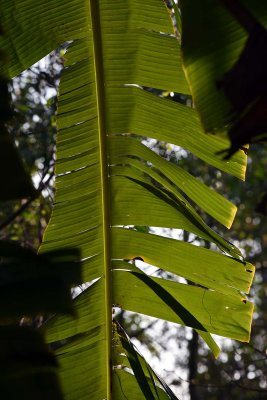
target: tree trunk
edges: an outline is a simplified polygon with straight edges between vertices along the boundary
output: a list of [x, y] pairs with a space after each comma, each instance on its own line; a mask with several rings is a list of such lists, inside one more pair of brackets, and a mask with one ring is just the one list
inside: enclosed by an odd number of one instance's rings
[[195, 381], [197, 376], [198, 354], [198, 334], [194, 329], [192, 338], [188, 343], [188, 349], [189, 355], [188, 368], [189, 388], [190, 400], [199, 400], [199, 399], [197, 391], [197, 386], [195, 385]]

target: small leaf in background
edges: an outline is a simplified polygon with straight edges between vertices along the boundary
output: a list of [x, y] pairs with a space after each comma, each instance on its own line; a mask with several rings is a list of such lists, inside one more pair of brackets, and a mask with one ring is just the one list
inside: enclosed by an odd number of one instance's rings
[[266, 115], [267, 107], [267, 82], [266, 78], [267, 62], [267, 31], [239, 1], [231, 2], [233, 1], [223, 0], [224, 4], [242, 26], [248, 32], [249, 36], [242, 52], [239, 58], [232, 68], [232, 69], [225, 73], [221, 81], [217, 83], [218, 88], [223, 90], [225, 94], [230, 101], [232, 106], [232, 125], [228, 132], [229, 137], [231, 141], [231, 146], [225, 159], [229, 159], [239, 148], [245, 144], [254, 142], [265, 139], [262, 135], [267, 132], [267, 119]]
[[52, 312], [73, 313], [72, 296], [71, 298], [70, 286], [74, 284], [80, 284], [82, 280], [79, 260], [80, 256], [78, 249], [67, 249], [52, 251], [48, 253], [37, 255], [30, 250], [21, 247], [15, 243], [2, 241], [0, 244], [0, 258], [2, 255], [2, 262], [0, 265], [0, 301], [2, 305], [0, 312], [1, 318], [25, 315], [32, 315], [42, 312]]
[[2, 123], [0, 126], [0, 183], [1, 187], [0, 192], [0, 201], [5, 201], [15, 199], [20, 199], [30, 197], [34, 197], [35, 199], [37, 193], [35, 189], [32, 184], [30, 177], [26, 172], [17, 151], [8, 134], [4, 130]]
[[[25, 170], [23, 164], [15, 146], [12, 141], [11, 138], [6, 129], [5, 124], [11, 117], [10, 98], [7, 84], [8, 82], [4, 75], [0, 73], [0, 94], [1, 92], [0, 101], [0, 187], [1, 185], [0, 194], [0, 201], [4, 201], [14, 199], [19, 199], [29, 197], [36, 197], [37, 193], [31, 181], [30, 177]], [[3, 52], [0, 50], [0, 68], [5, 62], [5, 58]], [[0, 26], [0, 35], [2, 34], [2, 30]]]
[[266, 141], [267, 137], [267, 92], [266, 95], [260, 96], [256, 98], [252, 105], [250, 105], [246, 111], [237, 122], [235, 122], [228, 132], [228, 135], [231, 141], [231, 147], [227, 151], [227, 155], [224, 157], [227, 161], [236, 151], [240, 149], [247, 153], [247, 148], [243, 147], [245, 144]]
[[57, 377], [58, 369], [58, 365], [56, 359], [49, 349], [40, 333], [29, 327], [7, 326], [0, 326], [0, 354], [1, 372], [0, 376], [1, 398], [6, 399], [14, 399], [29, 400], [33, 399], [44, 400], [63, 400], [60, 385]]

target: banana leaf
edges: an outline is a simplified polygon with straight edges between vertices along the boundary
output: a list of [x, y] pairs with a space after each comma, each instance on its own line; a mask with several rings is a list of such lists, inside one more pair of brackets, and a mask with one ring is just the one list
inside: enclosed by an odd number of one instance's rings
[[[63, 43], [68, 44], [65, 60], [65, 68], [60, 85], [57, 116], [57, 128], [56, 196], [52, 216], [40, 252], [77, 246], [81, 252], [83, 279], [88, 288], [73, 300], [78, 317], [56, 316], [47, 323], [45, 329], [47, 341], [56, 348], [61, 368], [62, 384], [66, 399], [172, 398], [171, 392], [162, 385], [158, 390], [155, 383], [133, 358], [130, 371], [122, 371], [114, 354], [115, 337], [112, 320], [112, 308], [116, 306], [191, 326], [198, 330], [216, 355], [219, 350], [209, 332], [248, 342], [253, 305], [245, 299], [244, 293], [248, 293], [255, 268], [244, 261], [240, 251], [213, 231], [200, 216], [195, 204], [227, 227], [231, 226], [237, 208], [226, 199], [201, 183], [197, 178], [154, 153], [141, 142], [144, 136], [183, 147], [211, 165], [240, 179], [245, 177], [246, 155], [240, 150], [226, 163], [214, 154], [229, 146], [229, 140], [223, 137], [207, 137], [202, 128], [198, 115], [194, 109], [148, 92], [146, 87], [179, 93], [191, 94], [183, 71], [180, 44], [175, 35], [171, 17], [163, 0], [118, 0], [114, 2], [107, 0], [65, 0], [28, 1], [1, 0], [2, 9], [1, 22], [8, 38], [0, 42], [8, 55], [9, 63], [4, 71], [11, 77], [19, 73]], [[168, 239], [146, 232], [137, 232], [132, 226], [151, 226], [183, 229], [217, 245], [222, 254], [173, 239]], [[191, 286], [158, 278], [153, 278], [133, 270], [132, 262], [136, 257], [193, 282], [198, 286]]]

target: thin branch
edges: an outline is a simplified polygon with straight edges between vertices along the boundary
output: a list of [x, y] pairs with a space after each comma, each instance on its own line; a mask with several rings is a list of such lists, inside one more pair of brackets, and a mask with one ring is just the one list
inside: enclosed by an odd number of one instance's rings
[[241, 389], [245, 390], [250, 391], [261, 393], [267, 393], [267, 389], [257, 388], [253, 388], [249, 386], [247, 386], [240, 384], [237, 382], [233, 380], [230, 382], [237, 386]]
[[[232, 384], [240, 388], [241, 389], [256, 392], [263, 393], [267, 393], [267, 389], [258, 388], [254, 388], [249, 386], [244, 385], [244, 384], [238, 382], [245, 380], [243, 379], [245, 378], [241, 376], [238, 380], [234, 380], [230, 375], [225, 369], [224, 367], [221, 367], [224, 372], [228, 377], [229, 378], [229, 382], [228, 385], [231, 384]], [[226, 385], [227, 387], [227, 384]]]
[[[28, 207], [38, 196], [31, 196], [20, 208], [7, 218], [4, 222], [0, 224], [0, 231], [7, 227], [10, 224], [20, 215], [25, 211]], [[44, 171], [42, 179], [37, 190], [38, 195], [40, 195], [54, 175], [54, 172], [51, 173], [48, 179], [44, 182], [44, 179], [49, 169], [49, 166], [46, 171], [47, 172]]]
[[252, 34], [256, 28], [260, 27], [259, 23], [256, 19], [242, 3], [238, 0], [221, 0], [224, 5], [227, 9], [232, 15], [249, 34]]
[[264, 350], [263, 351], [257, 348], [251, 344], [249, 343], [245, 344], [256, 352], [258, 353], [266, 359], [267, 359], [267, 355], [264, 354], [266, 354]]
[[[178, 380], [185, 382], [192, 385], [200, 387], [213, 388], [226, 388], [230, 385], [238, 386], [240, 389], [261, 393], [267, 393], [267, 389], [259, 388], [254, 388], [244, 385], [240, 383], [236, 380], [231, 379], [228, 383], [223, 384], [219, 384], [203, 383], [185, 379], [180, 377], [176, 374], [171, 371], [165, 370], [168, 373], [173, 373]], [[227, 374], [229, 377], [229, 374], [224, 370]]]

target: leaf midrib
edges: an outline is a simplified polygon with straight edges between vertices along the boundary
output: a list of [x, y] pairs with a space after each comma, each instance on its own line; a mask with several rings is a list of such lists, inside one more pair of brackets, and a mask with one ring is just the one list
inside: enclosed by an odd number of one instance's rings
[[112, 350], [111, 346], [112, 342], [112, 297], [111, 282], [110, 259], [110, 209], [108, 176], [107, 151], [107, 136], [105, 114], [105, 99], [104, 76], [102, 41], [101, 23], [99, 6], [99, 2], [95, 0], [90, 0], [90, 14], [92, 30], [93, 52], [96, 88], [96, 101], [98, 117], [99, 147], [101, 189], [102, 227], [103, 249], [103, 268], [104, 274], [103, 278], [105, 281], [104, 285], [105, 289], [104, 299], [105, 303], [105, 327], [106, 333], [105, 337], [106, 367], [106, 396], [107, 400], [112, 400], [111, 386], [112, 372]]

